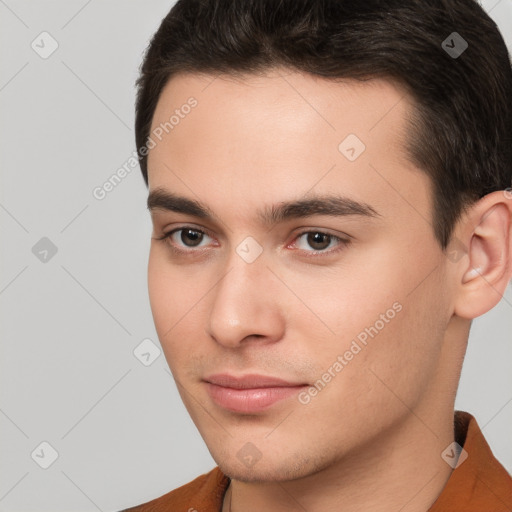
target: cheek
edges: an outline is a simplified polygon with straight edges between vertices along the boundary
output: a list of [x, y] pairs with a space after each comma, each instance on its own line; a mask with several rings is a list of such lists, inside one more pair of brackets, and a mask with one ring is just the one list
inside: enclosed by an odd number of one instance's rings
[[[377, 404], [384, 395], [393, 395], [386, 385], [404, 394], [403, 398], [415, 402], [438, 363], [446, 320], [447, 303], [438, 293], [443, 286], [443, 277], [439, 271], [431, 271], [436, 268], [435, 258], [419, 258], [418, 254], [404, 250], [400, 254], [408, 254], [409, 261], [398, 259], [396, 246], [364, 257], [364, 261], [352, 264], [347, 260], [346, 267], [326, 275], [288, 275], [289, 282], [293, 284], [294, 292], [307, 304], [309, 311], [301, 305], [293, 318], [298, 334], [297, 338], [312, 348], [311, 340], [315, 340], [317, 350], [313, 353], [320, 375], [327, 371], [345, 377], [335, 379], [341, 393], [359, 393], [359, 399]], [[342, 356], [342, 369], [334, 363]]]
[[173, 293], [170, 292], [170, 277], [168, 267], [164, 263], [159, 249], [154, 247], [157, 242], [152, 242], [149, 256], [148, 267], [148, 288], [150, 304], [156, 329], [160, 337], [161, 343], [164, 326], [168, 321], [167, 330], [171, 325], [169, 317], [175, 309], [173, 302]]
[[[346, 335], [342, 334], [323, 351], [314, 352], [319, 371], [315, 377], [315, 391], [308, 404], [304, 406], [303, 412], [315, 423], [318, 417], [321, 424], [338, 425], [343, 430], [346, 442], [350, 444], [358, 439], [372, 437], [374, 433], [390, 426], [404, 417], [409, 408], [414, 409], [421, 401], [428, 389], [430, 381], [439, 362], [439, 342], [442, 338], [441, 331], [432, 330], [425, 332], [425, 326], [432, 323], [432, 317], [426, 314], [421, 302], [411, 300], [402, 304], [402, 310], [393, 310], [396, 314], [384, 327], [374, 315], [366, 319], [359, 317], [358, 321], [350, 321], [352, 332]], [[359, 328], [356, 324], [363, 324], [363, 329]]]
[[359, 334], [368, 335], [365, 346], [358, 342], [362, 349], [347, 368], [345, 376], [358, 391], [357, 398], [360, 405], [365, 404], [368, 408], [378, 410], [386, 407], [399, 413], [404, 410], [404, 404], [413, 409], [422, 399], [441, 365], [441, 352], [443, 345], [445, 321], [442, 316], [446, 308], [433, 292], [436, 288], [433, 281], [427, 288], [418, 293], [402, 294], [399, 300], [401, 308], [387, 324], [368, 318], [368, 324]]
[[[301, 273], [289, 270], [282, 274], [283, 280], [291, 288], [298, 299], [290, 302], [289, 312], [293, 314], [294, 321], [301, 325], [305, 332], [311, 333], [315, 331], [318, 337], [323, 337], [336, 343], [339, 350], [355, 336], [376, 324], [379, 331], [388, 329], [388, 325], [392, 323], [405, 298], [403, 282], [386, 260], [386, 254], [374, 255], [372, 259], [380, 261], [379, 266], [364, 254], [349, 257], [336, 267], [330, 268], [316, 268]], [[386, 273], [380, 270], [384, 266]]]
[[169, 341], [178, 329], [187, 312], [196, 298], [197, 288], [190, 285], [195, 282], [178, 266], [170, 264], [164, 248], [156, 246], [154, 241], [150, 251], [148, 266], [148, 290], [151, 309], [155, 326], [162, 346], [166, 350]]
[[165, 248], [152, 245], [150, 252], [148, 266], [148, 288], [150, 304], [154, 323], [164, 354], [172, 371], [183, 368], [187, 360], [201, 352], [204, 348], [204, 330], [207, 311], [207, 292], [212, 286], [210, 274], [200, 274], [196, 268], [176, 265], [171, 263]]

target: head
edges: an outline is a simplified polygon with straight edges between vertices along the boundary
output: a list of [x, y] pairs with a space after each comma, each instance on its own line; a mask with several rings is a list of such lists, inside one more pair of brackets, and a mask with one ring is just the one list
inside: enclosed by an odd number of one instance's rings
[[[504, 191], [512, 185], [512, 72], [506, 47], [494, 23], [474, 0], [348, 2], [342, 1], [189, 1], [179, 1], [161, 24], [146, 53], [138, 82], [136, 140], [154, 226], [149, 261], [149, 294], [157, 332], [183, 401], [218, 465], [233, 478], [257, 481], [298, 478], [375, 448], [376, 441], [412, 425], [420, 415], [441, 419], [451, 413], [471, 320], [495, 306], [511, 278], [511, 194]], [[243, 411], [220, 405], [208, 381], [212, 375], [228, 373], [236, 377], [253, 374], [277, 377], [304, 387], [269, 406]]]

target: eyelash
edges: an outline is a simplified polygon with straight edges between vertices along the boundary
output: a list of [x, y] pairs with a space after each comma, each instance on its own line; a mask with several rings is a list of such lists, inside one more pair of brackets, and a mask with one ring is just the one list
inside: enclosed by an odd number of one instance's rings
[[[306, 257], [318, 257], [326, 255], [331, 255], [339, 252], [349, 246], [352, 240], [349, 238], [343, 238], [333, 234], [319, 230], [309, 229], [308, 230], [304, 230], [297, 234], [294, 240], [296, 240], [306, 234], [320, 234], [328, 236], [338, 242], [338, 244], [335, 249], [306, 251], [298, 249], [299, 251], [303, 252]], [[180, 249], [171, 242], [171, 238], [174, 233], [186, 230], [191, 230], [196, 232], [214, 238], [208, 232], [191, 226], [182, 226], [163, 234], [155, 240], [162, 241], [177, 255], [183, 255], [196, 253], [201, 253], [205, 250], [197, 250], [192, 248], [188, 250]]]

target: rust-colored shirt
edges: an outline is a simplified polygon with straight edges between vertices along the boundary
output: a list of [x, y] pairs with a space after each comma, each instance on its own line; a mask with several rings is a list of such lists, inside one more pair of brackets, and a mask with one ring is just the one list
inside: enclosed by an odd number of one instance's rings
[[[455, 439], [469, 455], [452, 473], [439, 497], [428, 512], [512, 512], [512, 478], [493, 455], [473, 416], [465, 412], [455, 411]], [[223, 499], [230, 480], [216, 467], [210, 472], [200, 476], [191, 482], [154, 500], [125, 510], [121, 512], [189, 512], [195, 511], [204, 512], [221, 512]]]

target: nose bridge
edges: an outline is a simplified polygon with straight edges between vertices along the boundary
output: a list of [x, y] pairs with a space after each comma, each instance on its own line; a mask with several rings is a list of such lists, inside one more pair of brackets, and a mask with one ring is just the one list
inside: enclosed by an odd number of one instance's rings
[[256, 335], [260, 337], [275, 338], [281, 336], [282, 322], [276, 294], [273, 290], [272, 273], [268, 270], [266, 258], [262, 255], [262, 251], [255, 257], [255, 247], [252, 241], [248, 240], [240, 244], [232, 253], [227, 261], [226, 270], [214, 290], [211, 306], [209, 322], [209, 333], [218, 343], [232, 347], [237, 346], [241, 341], [249, 336]]

